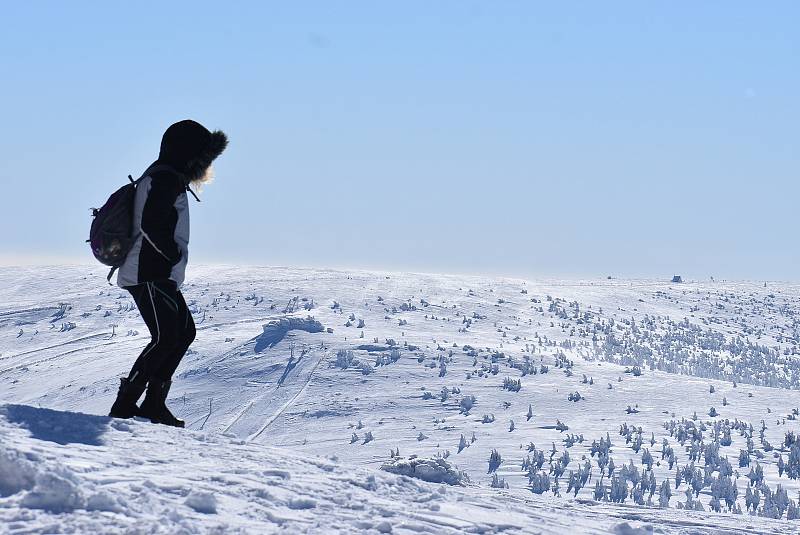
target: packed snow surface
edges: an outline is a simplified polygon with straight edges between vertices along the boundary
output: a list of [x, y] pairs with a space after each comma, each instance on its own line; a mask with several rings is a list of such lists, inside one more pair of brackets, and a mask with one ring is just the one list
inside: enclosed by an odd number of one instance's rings
[[198, 337], [177, 371], [168, 403], [187, 424], [186, 430], [105, 417], [119, 382], [149, 337], [128, 292], [107, 285], [100, 267], [0, 268], [0, 533], [785, 533], [797, 529], [800, 464], [799, 286], [782, 283], [710, 281], [584, 280], [525, 280], [459, 276], [274, 268], [204, 267], [192, 269], [183, 290], [198, 325]]

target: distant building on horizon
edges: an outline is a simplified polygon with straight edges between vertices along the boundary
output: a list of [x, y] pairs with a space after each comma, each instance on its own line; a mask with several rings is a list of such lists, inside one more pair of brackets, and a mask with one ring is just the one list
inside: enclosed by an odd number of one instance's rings
[[682, 277], [679, 275], [674, 275], [671, 281], [673, 283], [682, 283]]

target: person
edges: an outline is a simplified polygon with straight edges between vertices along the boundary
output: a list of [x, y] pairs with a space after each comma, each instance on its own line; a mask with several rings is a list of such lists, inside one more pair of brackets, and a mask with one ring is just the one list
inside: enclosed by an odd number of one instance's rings
[[[118, 393], [109, 413], [112, 417], [129, 418], [136, 416], [148, 418], [154, 422], [183, 428], [184, 422], [174, 416], [166, 405], [172, 377], [183, 356], [195, 337], [195, 324], [180, 289], [183, 282], [188, 258], [189, 226], [189, 207], [187, 191], [193, 193], [191, 186], [202, 187], [212, 176], [211, 164], [227, 146], [227, 136], [221, 131], [210, 131], [196, 121], [184, 120], [171, 125], [163, 135], [158, 159], [146, 170], [136, 188], [133, 217], [135, 241], [117, 275], [117, 284], [131, 294], [152, 338], [134, 363], [127, 377], [122, 378]], [[145, 398], [139, 407], [136, 403], [146, 390]]]

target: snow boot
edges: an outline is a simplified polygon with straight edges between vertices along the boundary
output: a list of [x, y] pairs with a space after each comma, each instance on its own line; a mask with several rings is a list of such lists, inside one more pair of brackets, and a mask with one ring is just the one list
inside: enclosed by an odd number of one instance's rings
[[167, 397], [171, 386], [171, 381], [160, 381], [157, 379], [152, 379], [147, 386], [147, 392], [145, 398], [140, 407], [138, 415], [144, 417], [149, 418], [152, 422], [177, 427], [184, 427], [184, 421], [177, 418], [170, 412], [165, 403]]
[[145, 390], [147, 384], [145, 380], [140, 379], [141, 375], [136, 373], [133, 379], [124, 378], [119, 379], [121, 383], [118, 392], [117, 397], [110, 410], [109, 416], [116, 418], [131, 418], [139, 414], [139, 409], [136, 404], [141, 395]]

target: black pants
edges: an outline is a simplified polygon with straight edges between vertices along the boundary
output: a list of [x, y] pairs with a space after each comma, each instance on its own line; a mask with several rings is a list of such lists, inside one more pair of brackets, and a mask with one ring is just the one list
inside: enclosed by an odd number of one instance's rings
[[172, 280], [163, 281], [148, 282], [126, 287], [133, 297], [140, 313], [148, 328], [151, 335], [151, 340], [134, 363], [128, 378], [132, 380], [140, 373], [149, 380], [169, 381], [187, 350], [195, 338], [196, 331], [194, 321], [181, 292]]

